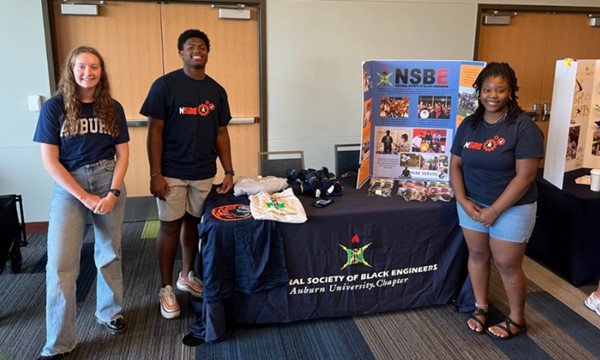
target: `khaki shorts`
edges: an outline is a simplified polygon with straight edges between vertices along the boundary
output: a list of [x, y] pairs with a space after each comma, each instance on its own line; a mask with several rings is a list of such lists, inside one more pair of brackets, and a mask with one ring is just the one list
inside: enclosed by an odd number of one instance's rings
[[158, 217], [162, 221], [173, 221], [182, 218], [186, 212], [195, 217], [200, 218], [204, 209], [205, 201], [212, 187], [214, 178], [199, 180], [183, 180], [174, 178], [164, 177], [170, 188], [170, 192], [164, 201], [157, 198]]

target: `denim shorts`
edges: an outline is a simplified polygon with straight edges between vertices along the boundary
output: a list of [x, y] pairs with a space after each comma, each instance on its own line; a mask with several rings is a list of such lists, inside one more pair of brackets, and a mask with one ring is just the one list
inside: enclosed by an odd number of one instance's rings
[[[469, 217], [457, 201], [457, 207], [459, 219], [459, 223], [461, 227], [470, 230], [488, 234], [495, 239], [511, 242], [520, 243], [528, 242], [535, 224], [537, 206], [536, 202], [522, 205], [514, 206], [503, 212], [489, 228]], [[489, 206], [483, 204], [477, 203], [483, 208]]]

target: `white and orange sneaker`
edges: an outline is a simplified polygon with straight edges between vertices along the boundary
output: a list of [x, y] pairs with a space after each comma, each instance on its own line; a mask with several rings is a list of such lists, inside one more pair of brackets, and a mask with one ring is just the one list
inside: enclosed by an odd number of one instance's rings
[[179, 273], [178, 279], [176, 285], [177, 289], [188, 292], [193, 296], [198, 298], [202, 298], [203, 287], [203, 283], [197, 278], [195, 276], [194, 272], [190, 271], [186, 277], [182, 277], [182, 272]]
[[180, 316], [180, 308], [176, 297], [173, 289], [171, 285], [168, 285], [161, 289], [159, 294], [160, 302], [161, 315], [167, 319], [171, 319], [176, 318]]

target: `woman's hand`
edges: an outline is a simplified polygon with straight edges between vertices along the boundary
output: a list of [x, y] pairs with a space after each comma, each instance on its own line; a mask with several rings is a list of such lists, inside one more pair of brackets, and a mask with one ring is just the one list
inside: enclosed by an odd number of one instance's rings
[[84, 196], [79, 199], [88, 209], [96, 213], [96, 209], [101, 199], [100, 196], [87, 193]]
[[107, 195], [99, 200], [95, 208], [93, 209], [94, 213], [102, 215], [110, 213], [113, 211], [115, 206], [118, 199], [113, 193], [109, 192]]
[[486, 207], [488, 208], [483, 208], [479, 213], [479, 220], [477, 220], [485, 226], [488, 227], [492, 225], [496, 220], [498, 216], [491, 207]]
[[480, 219], [482, 215], [482, 208], [476, 203], [468, 199], [466, 199], [462, 201], [461, 200], [460, 204], [470, 218], [476, 221], [481, 222]]

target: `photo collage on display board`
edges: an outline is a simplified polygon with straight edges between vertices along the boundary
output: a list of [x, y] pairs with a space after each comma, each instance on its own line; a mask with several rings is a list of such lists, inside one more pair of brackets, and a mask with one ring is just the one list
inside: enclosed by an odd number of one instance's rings
[[474, 112], [477, 105], [477, 98], [472, 85], [485, 63], [473, 61], [372, 60], [363, 62], [362, 66], [363, 86], [363, 109], [361, 162], [357, 184], [358, 188], [371, 178], [406, 179], [429, 181], [449, 181], [449, 163], [452, 140], [457, 126], [465, 117]]

